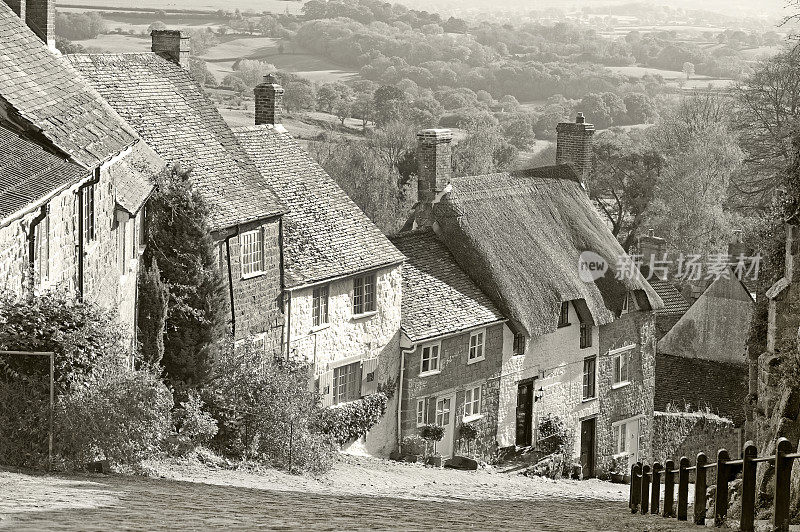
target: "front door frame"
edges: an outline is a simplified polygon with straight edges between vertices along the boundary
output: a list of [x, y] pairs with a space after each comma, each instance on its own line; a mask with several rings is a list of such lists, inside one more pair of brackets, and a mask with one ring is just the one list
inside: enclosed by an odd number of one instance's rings
[[[438, 407], [439, 401], [450, 399], [450, 408], [448, 414], [448, 423], [443, 426], [445, 430], [445, 435], [440, 442], [436, 442], [434, 446], [435, 452], [437, 452], [444, 458], [448, 458], [453, 456], [453, 450], [455, 442], [455, 416], [457, 411], [456, 404], [456, 394], [455, 391], [436, 395], [434, 413], [435, 411], [435, 421], [438, 425]], [[449, 433], [449, 445], [442, 445], [445, 441]]]
[[[580, 459], [583, 470], [583, 478], [593, 478], [596, 473], [597, 449], [597, 415], [593, 415], [585, 418], [580, 419]], [[591, 424], [591, 447], [588, 451], [586, 464], [584, 461], [584, 425]]]
[[[530, 378], [517, 381], [517, 393], [515, 413], [515, 445], [527, 447], [533, 444], [533, 435], [534, 431], [533, 422], [533, 413], [535, 386], [535, 378]], [[527, 403], [524, 405], [520, 405], [520, 390], [523, 388], [528, 388], [527, 394]], [[522, 421], [520, 425], [521, 416], [523, 416]]]

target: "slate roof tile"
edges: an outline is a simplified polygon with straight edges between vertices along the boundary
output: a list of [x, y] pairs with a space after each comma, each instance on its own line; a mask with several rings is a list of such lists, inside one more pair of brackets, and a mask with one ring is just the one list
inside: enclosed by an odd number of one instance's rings
[[25, 208], [89, 176], [89, 172], [76, 164], [67, 161], [46, 151], [37, 145], [0, 126], [0, 221]]
[[95, 167], [137, 141], [136, 134], [81, 77], [65, 59], [54, 54], [13, 12], [4, 2], [0, 2], [0, 95], [18, 115], [38, 128], [49, 141], [80, 164], [88, 168]]
[[282, 202], [288, 206], [289, 212], [284, 218], [284, 233], [286, 284], [290, 287], [316, 282], [335, 277], [349, 275], [383, 266], [402, 262], [404, 257], [335, 182], [285, 130], [263, 125], [233, 129], [240, 143]]
[[492, 302], [457, 264], [449, 251], [430, 230], [402, 233], [391, 240], [407, 258], [402, 271], [403, 282], [401, 327], [411, 341], [415, 342], [478, 327], [505, 319]]
[[275, 216], [285, 213], [286, 209], [242, 149], [232, 132], [200, 86], [185, 69], [152, 53], [126, 53], [122, 54], [78, 54], [66, 56], [112, 106], [161, 157], [171, 164], [178, 163], [185, 168], [192, 168], [192, 182], [212, 207], [211, 223], [213, 229], [220, 229], [251, 221]]

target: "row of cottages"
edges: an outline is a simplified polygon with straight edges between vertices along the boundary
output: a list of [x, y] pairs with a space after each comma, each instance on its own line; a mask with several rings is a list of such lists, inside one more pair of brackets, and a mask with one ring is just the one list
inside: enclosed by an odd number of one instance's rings
[[[623, 273], [619, 258], [625, 253], [594, 209], [580, 180], [590, 168], [593, 126], [579, 116], [577, 122], [558, 125], [557, 166], [453, 179], [450, 165], [452, 133], [448, 130], [425, 130], [418, 135], [419, 199], [411, 230], [394, 240], [408, 259], [404, 272], [401, 436], [412, 434], [420, 424], [435, 422], [446, 427], [446, 436], [437, 449], [445, 457], [462, 451], [467, 442], [458, 436], [462, 425], [476, 423], [479, 453], [487, 458], [503, 448], [535, 445], [551, 435], [539, 433], [539, 423], [546, 415], [557, 415], [567, 426], [567, 454], [582, 464], [584, 477], [609, 469], [612, 458], [630, 454], [636, 460], [648, 457], [652, 424], [655, 350], [655, 312], [664, 304], [637, 269]], [[595, 281], [583, 279], [579, 272], [580, 257], [587, 250], [606, 261], [608, 271]]]
[[[143, 250], [144, 219], [143, 206], [152, 190], [152, 180], [166, 165], [62, 56], [53, 50], [54, 11], [51, 3], [36, 0], [0, 5], [0, 289], [19, 294], [34, 293], [49, 289], [61, 290], [119, 313], [120, 326], [132, 340], [135, 327], [135, 298], [139, 256]], [[20, 13], [28, 21], [32, 30], [20, 20]]]
[[[252, 341], [269, 353], [305, 361], [313, 366], [313, 378], [325, 405], [341, 404], [375, 392], [379, 385], [393, 385], [398, 373], [402, 255], [280, 124], [284, 90], [271, 75], [255, 88], [256, 106], [255, 126], [231, 129], [188, 71], [188, 39], [175, 30], [152, 31], [152, 53], [102, 54], [77, 54], [66, 57], [132, 127], [164, 160], [191, 169], [191, 181], [213, 208], [212, 234], [219, 246], [219, 265], [228, 280], [231, 328], [237, 342]], [[396, 445], [396, 396], [389, 405], [387, 418], [371, 431], [365, 449], [372, 454], [387, 455]]]

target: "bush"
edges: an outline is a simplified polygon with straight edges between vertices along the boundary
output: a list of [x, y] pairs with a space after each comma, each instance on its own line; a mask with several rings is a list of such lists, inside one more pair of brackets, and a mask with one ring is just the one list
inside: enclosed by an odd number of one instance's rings
[[421, 455], [425, 453], [426, 441], [417, 435], [410, 435], [403, 438], [401, 445], [401, 450], [404, 455]]
[[64, 461], [78, 467], [90, 461], [101, 459], [107, 459], [115, 463], [135, 463], [156, 453], [168, 435], [171, 427], [170, 414], [173, 405], [171, 392], [163, 383], [155, 370], [149, 368], [132, 371], [117, 364], [103, 362], [99, 365], [98, 370], [85, 386], [77, 387], [71, 393], [60, 398], [57, 409], [56, 428], [58, 453]]
[[243, 348], [234, 348], [231, 342], [222, 349], [212, 380], [203, 391], [203, 397], [220, 429], [210, 443], [213, 448], [226, 456], [264, 461], [275, 467], [292, 471], [324, 472], [330, 468], [334, 448], [330, 437], [313, 429], [319, 411], [317, 395], [308, 388], [308, 366], [279, 359], [265, 359], [247, 342]]
[[34, 468], [43, 468], [47, 467], [49, 415], [48, 401], [49, 393], [49, 378], [41, 377], [26, 378], [18, 380], [0, 380], [0, 453], [0, 463], [9, 465]]
[[216, 435], [218, 431], [217, 423], [210, 413], [203, 410], [204, 404], [198, 393], [192, 390], [189, 394], [188, 399], [181, 404], [173, 413], [174, 425], [174, 432], [171, 438], [173, 452], [179, 455], [185, 455], [195, 450], [199, 447], [207, 445]]
[[540, 435], [539, 440], [539, 450], [545, 454], [550, 454], [562, 452], [567, 441], [567, 430], [562, 419], [558, 415], [547, 414], [540, 419], [538, 430]]
[[388, 399], [385, 393], [379, 392], [367, 396], [358, 400], [331, 407], [320, 412], [319, 417], [319, 426], [322, 432], [331, 436], [336, 443], [341, 446], [366, 434], [371, 428], [375, 426], [386, 411]]
[[419, 431], [421, 437], [428, 441], [441, 441], [444, 435], [444, 427], [434, 424], [428, 424], [421, 427]]

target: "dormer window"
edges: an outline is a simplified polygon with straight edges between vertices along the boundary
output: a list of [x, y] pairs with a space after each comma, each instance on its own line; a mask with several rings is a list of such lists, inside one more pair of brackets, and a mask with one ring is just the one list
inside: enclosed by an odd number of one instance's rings
[[591, 324], [581, 324], [580, 329], [580, 349], [588, 348], [592, 346], [592, 338], [593, 328]]
[[569, 302], [562, 302], [561, 305], [560, 314], [558, 323], [558, 327], [565, 327], [570, 325], [569, 320]]

